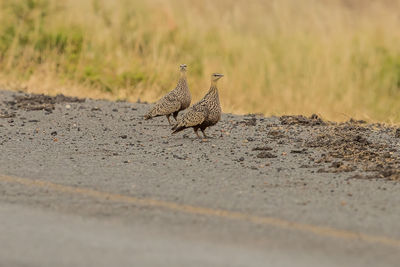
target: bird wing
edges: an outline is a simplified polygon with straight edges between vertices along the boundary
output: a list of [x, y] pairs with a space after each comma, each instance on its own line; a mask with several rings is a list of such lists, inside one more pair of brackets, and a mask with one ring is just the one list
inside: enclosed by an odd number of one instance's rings
[[200, 125], [205, 119], [205, 115], [203, 112], [194, 110], [195, 109], [192, 109], [186, 113], [183, 118], [183, 125], [186, 127], [192, 127], [198, 125]]
[[178, 100], [174, 98], [169, 95], [166, 95], [166, 96], [159, 100], [155, 105], [151, 113], [154, 116], [162, 115], [166, 115], [170, 114], [179, 110], [181, 106], [181, 104]]

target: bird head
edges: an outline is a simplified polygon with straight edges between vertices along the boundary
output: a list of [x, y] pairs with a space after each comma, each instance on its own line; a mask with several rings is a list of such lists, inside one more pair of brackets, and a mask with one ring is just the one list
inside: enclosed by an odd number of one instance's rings
[[217, 73], [213, 73], [211, 76], [211, 80], [214, 82], [218, 81], [218, 80], [224, 76], [223, 74]]
[[181, 64], [180, 67], [180, 71], [182, 72], [186, 72], [187, 65], [185, 64]]

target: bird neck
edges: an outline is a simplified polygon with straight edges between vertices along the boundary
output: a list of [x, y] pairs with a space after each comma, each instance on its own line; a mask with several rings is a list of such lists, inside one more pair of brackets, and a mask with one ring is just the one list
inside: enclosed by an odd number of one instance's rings
[[180, 79], [186, 79], [186, 71], [181, 71], [180, 74]]
[[210, 88], [208, 92], [208, 94], [209, 96], [214, 95], [218, 95], [217, 81], [216, 83], [216, 81], [212, 81], [211, 84]]
[[182, 71], [178, 82], [178, 85], [182, 85], [186, 84], [186, 72]]

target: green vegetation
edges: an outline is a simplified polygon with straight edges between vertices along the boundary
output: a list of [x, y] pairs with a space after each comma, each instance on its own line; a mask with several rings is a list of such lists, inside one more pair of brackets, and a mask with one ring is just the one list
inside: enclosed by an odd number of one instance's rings
[[139, 97], [144, 100], [153, 101], [173, 87], [177, 79], [179, 63], [188, 63], [189, 84], [195, 100], [201, 97], [209, 86], [209, 75], [213, 72], [223, 72], [225, 76], [221, 83], [221, 98], [224, 111], [237, 113], [260, 112], [267, 114], [300, 113], [306, 114], [317, 113], [328, 119], [343, 120], [353, 117], [375, 121], [400, 122], [400, 34], [399, 1], [380, 1], [334, 0], [230, 1], [160, 0], [140, 1], [116, 0], [68, 1], [46, 0], [0, 0], [0, 83], [6, 86], [36, 92], [134, 100]]

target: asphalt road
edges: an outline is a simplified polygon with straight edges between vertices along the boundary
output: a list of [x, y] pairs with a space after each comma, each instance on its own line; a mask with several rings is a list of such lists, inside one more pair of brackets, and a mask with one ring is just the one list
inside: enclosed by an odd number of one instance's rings
[[[352, 125], [334, 126], [322, 124], [316, 119], [295, 118], [295, 124], [276, 117], [224, 115], [221, 122], [207, 132], [214, 138], [205, 141], [197, 139], [191, 130], [172, 136], [165, 117], [143, 122], [142, 116], [148, 108], [148, 104], [86, 100], [78, 103], [73, 99], [35, 99], [8, 91], [0, 91], [0, 266], [283, 266], [397, 266], [400, 259], [400, 189], [396, 173], [399, 143], [395, 130], [378, 125]], [[351, 139], [344, 151], [336, 139], [319, 145], [321, 135]], [[354, 157], [348, 157], [347, 151], [352, 149]]]

